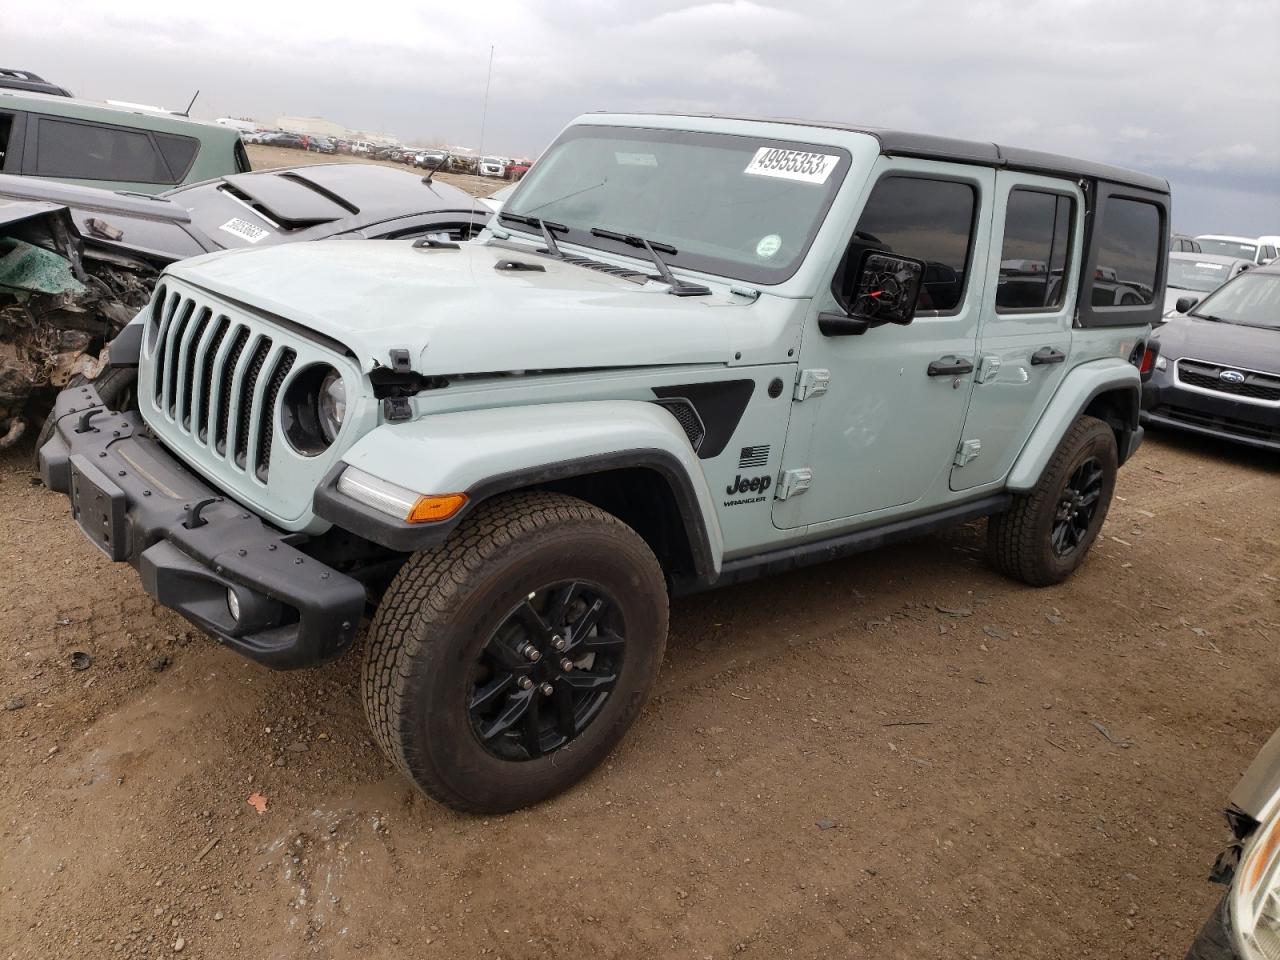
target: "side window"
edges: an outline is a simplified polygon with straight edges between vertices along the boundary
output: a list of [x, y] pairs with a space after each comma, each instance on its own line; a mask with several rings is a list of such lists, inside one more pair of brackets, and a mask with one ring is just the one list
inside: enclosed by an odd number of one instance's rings
[[153, 136], [169, 168], [170, 175], [167, 179], [179, 183], [186, 175], [194, 161], [199, 148], [199, 141], [195, 138], [172, 134], [154, 132]]
[[1154, 204], [1126, 198], [1110, 196], [1106, 198], [1101, 223], [1101, 233], [1093, 240], [1097, 254], [1091, 303], [1095, 307], [1132, 306], [1147, 305], [1153, 303], [1161, 236], [1160, 211]]
[[13, 114], [0, 113], [0, 170], [3, 170], [5, 165], [5, 159], [7, 155], [10, 136], [13, 125]]
[[1277, 252], [1275, 247], [1268, 245], [1262, 246], [1261, 259], [1267, 261], [1273, 260], [1276, 258]]
[[977, 202], [976, 191], [971, 185], [959, 182], [889, 175], [875, 185], [857, 225], [834, 291], [843, 303], [848, 303], [856, 270], [867, 250], [880, 250], [925, 261], [926, 267], [917, 310], [946, 312], [956, 310], [963, 300], [971, 252]]
[[36, 175], [43, 176], [156, 183], [174, 182], [148, 133], [109, 126], [41, 117], [37, 121]]
[[1063, 304], [1066, 272], [1075, 202], [1070, 197], [1024, 188], [1014, 188], [1008, 195], [996, 301], [997, 311], [1057, 309]]

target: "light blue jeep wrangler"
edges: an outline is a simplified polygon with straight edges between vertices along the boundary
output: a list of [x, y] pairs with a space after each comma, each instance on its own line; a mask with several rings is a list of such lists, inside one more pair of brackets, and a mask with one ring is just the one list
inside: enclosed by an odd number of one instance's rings
[[1118, 468], [1138, 447], [1140, 374], [1154, 362], [1146, 338], [1161, 309], [1170, 218], [1166, 181], [1109, 167], [989, 144], [809, 123], [680, 116], [587, 115], [564, 130], [478, 240], [307, 244], [209, 255], [170, 266], [145, 310], [112, 347], [116, 368], [136, 367], [137, 410], [107, 410], [91, 385], [62, 394], [40, 461], [48, 485], [69, 495], [79, 526], [111, 559], [136, 565], [146, 591], [234, 649], [277, 669], [310, 666], [345, 652], [371, 609], [362, 676], [369, 720], [386, 754], [424, 792], [460, 810], [492, 813], [531, 804], [571, 785], [606, 757], [639, 714], [662, 662], [670, 596], [827, 560], [973, 518], [988, 517], [992, 561], [1028, 585], [1059, 583], [1083, 561], [1108, 511]]

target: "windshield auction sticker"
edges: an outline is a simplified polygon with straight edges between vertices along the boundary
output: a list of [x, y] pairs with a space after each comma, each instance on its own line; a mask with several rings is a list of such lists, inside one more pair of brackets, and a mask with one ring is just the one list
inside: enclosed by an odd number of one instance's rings
[[744, 171], [748, 175], [763, 176], [817, 184], [825, 183], [839, 161], [838, 156], [766, 147], [760, 147]]

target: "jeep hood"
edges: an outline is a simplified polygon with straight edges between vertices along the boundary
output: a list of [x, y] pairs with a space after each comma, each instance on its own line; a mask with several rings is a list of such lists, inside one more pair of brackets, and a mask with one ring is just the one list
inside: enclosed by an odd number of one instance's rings
[[[390, 349], [408, 348], [415, 371], [431, 375], [533, 370], [731, 362], [752, 334], [730, 331], [755, 328], [758, 342], [762, 317], [745, 298], [722, 291], [701, 297], [675, 297], [658, 281], [642, 284], [538, 255], [528, 248], [468, 241], [455, 248], [412, 247], [411, 242], [332, 240], [313, 243], [223, 252], [185, 261], [168, 268], [172, 276], [239, 304], [313, 330], [347, 346], [366, 370], [389, 363]], [[514, 260], [539, 269], [497, 270], [497, 263]], [[779, 329], [766, 339], [776, 342]]]

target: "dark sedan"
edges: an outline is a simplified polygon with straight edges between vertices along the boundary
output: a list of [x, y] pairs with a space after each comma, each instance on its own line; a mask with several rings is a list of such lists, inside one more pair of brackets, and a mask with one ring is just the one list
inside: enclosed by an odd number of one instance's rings
[[342, 163], [309, 165], [232, 175], [183, 187], [155, 196], [107, 191], [35, 178], [0, 175], [0, 197], [23, 201], [45, 201], [67, 206], [81, 234], [130, 254], [141, 252], [174, 260], [218, 250], [339, 237], [397, 239], [435, 235], [454, 240], [470, 238], [482, 228], [491, 212], [463, 190], [438, 180], [427, 183], [422, 175], [371, 164]]
[[1280, 451], [1280, 267], [1263, 267], [1242, 273], [1197, 303], [1192, 296], [1178, 301], [1181, 313], [1155, 331], [1161, 350], [1152, 379], [1144, 388], [1142, 423], [1204, 434], [1269, 450]]

